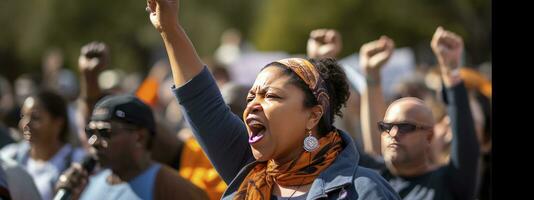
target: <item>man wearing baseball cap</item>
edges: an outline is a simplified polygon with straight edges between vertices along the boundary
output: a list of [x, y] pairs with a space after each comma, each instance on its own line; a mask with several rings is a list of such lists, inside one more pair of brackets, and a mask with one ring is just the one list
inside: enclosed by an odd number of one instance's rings
[[169, 167], [153, 161], [150, 155], [151, 141], [156, 133], [155, 122], [151, 108], [133, 95], [116, 95], [105, 97], [97, 103], [92, 113], [90, 122], [86, 127], [86, 132], [94, 155], [103, 170], [90, 177], [88, 183], [88, 174], [78, 165], [72, 166], [58, 184], [58, 188], [72, 188], [74, 199], [122, 199], [162, 199], [172, 197], [182, 197], [186, 199], [207, 199], [206, 194], [191, 183], [179, 176], [177, 172]]

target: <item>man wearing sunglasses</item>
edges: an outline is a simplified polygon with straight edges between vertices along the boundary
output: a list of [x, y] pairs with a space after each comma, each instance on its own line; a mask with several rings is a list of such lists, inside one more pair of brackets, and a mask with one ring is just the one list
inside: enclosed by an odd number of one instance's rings
[[86, 130], [90, 149], [97, 159], [102, 170], [94, 175], [88, 180], [88, 174], [78, 165], [71, 167], [59, 181], [58, 188], [72, 188], [74, 199], [111, 199], [160, 199], [179, 196], [185, 199], [207, 199], [206, 194], [201, 190], [186, 180], [180, 177], [177, 172], [166, 166], [152, 160], [150, 155], [151, 141], [156, 133], [155, 122], [151, 108], [134, 96], [130, 95], [107, 96], [96, 104]]
[[[367, 89], [362, 98], [362, 128], [367, 153], [381, 155], [384, 162], [376, 168], [398, 193], [402, 199], [474, 199], [475, 197], [479, 151], [479, 145], [476, 138], [474, 125], [466, 89], [459, 73], [460, 59], [463, 48], [463, 40], [457, 35], [440, 27], [436, 31], [432, 40], [431, 46], [438, 60], [443, 84], [443, 94], [450, 120], [453, 136], [449, 163], [442, 166], [433, 165], [430, 161], [431, 142], [434, 135], [434, 120], [431, 109], [420, 99], [413, 97], [402, 98], [395, 101], [386, 109], [382, 98], [380, 81], [368, 81], [372, 80], [380, 80], [380, 65], [374, 68], [361, 64], [368, 71]], [[375, 42], [366, 46], [380, 46]], [[379, 116], [384, 116], [382, 121], [379, 121]], [[376, 54], [384, 52], [377, 49]]]

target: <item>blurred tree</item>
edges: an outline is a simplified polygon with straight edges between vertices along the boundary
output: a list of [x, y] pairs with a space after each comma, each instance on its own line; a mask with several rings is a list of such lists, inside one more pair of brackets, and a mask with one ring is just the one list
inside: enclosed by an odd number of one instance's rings
[[[5, 30], [0, 32], [0, 65], [9, 67], [2, 67], [1, 73], [6, 75], [12, 79], [17, 75], [23, 72], [40, 70], [42, 54], [52, 46], [62, 49], [65, 56], [64, 66], [75, 70], [81, 46], [93, 40], [105, 41], [111, 48], [111, 66], [122, 68], [127, 70], [144, 69], [147, 64], [147, 44], [142, 45], [141, 41], [146, 40], [138, 37], [148, 37], [138, 33], [146, 27], [151, 28], [144, 10], [145, 4], [134, 1], [113, 1], [101, 0], [79, 1], [43, 0], [29, 0], [23, 1], [7, 0], [7, 7], [1, 7], [0, 24]], [[153, 35], [158, 35], [154, 31]]]
[[261, 6], [260, 15], [252, 30], [252, 37], [259, 50], [283, 50], [293, 53], [305, 53], [305, 45], [310, 31], [317, 28], [331, 28], [338, 29], [343, 37], [344, 48], [341, 56], [345, 56], [359, 50], [360, 46], [366, 42], [376, 39], [383, 34], [388, 35], [396, 41], [397, 46], [413, 46], [421, 56], [418, 61], [425, 62], [434, 62], [429, 45], [431, 37], [439, 24], [462, 35], [466, 41], [467, 65], [478, 64], [491, 59], [491, 1], [483, 0], [451, 0], [447, 1], [413, 0], [398, 1], [378, 0], [369, 1], [361, 0], [334, 0], [330, 1], [316, 0], [272, 0], [266, 2]]
[[[343, 36], [344, 48], [341, 56], [345, 56], [358, 50], [363, 43], [377, 38], [383, 34], [391, 36], [399, 46], [413, 46], [421, 62], [434, 62], [429, 46], [431, 36], [437, 26], [441, 25], [464, 36], [467, 49], [467, 64], [478, 64], [491, 59], [491, 1], [483, 0], [450, 0], [446, 1], [414, 0], [397, 1], [379, 0], [368, 1], [362, 0], [271, 0], [267, 1], [255, 0], [200, 0], [194, 1], [182, 0], [180, 18], [182, 23], [202, 57], [210, 56], [219, 44], [221, 32], [229, 28], [235, 28], [241, 31], [245, 39], [251, 40], [259, 50], [281, 50], [293, 53], [305, 53], [306, 41], [311, 30], [324, 27], [338, 29]], [[164, 55], [160, 38], [149, 22], [144, 1], [132, 0], [119, 1], [99, 0], [84, 1], [80, 0], [67, 1], [61, 0], [3, 0], [0, 10], [0, 73], [12, 80], [23, 72], [40, 70], [42, 55], [49, 48], [53, 46], [63, 49], [66, 67], [76, 70], [77, 60], [81, 46], [93, 40], [103, 41], [110, 45], [111, 52], [111, 67], [120, 68], [126, 71], [139, 70], [145, 72], [155, 59]]]

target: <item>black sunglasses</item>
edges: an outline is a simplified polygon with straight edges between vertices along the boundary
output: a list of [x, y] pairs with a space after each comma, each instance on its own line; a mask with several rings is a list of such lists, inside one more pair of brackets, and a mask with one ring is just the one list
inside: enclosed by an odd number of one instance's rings
[[89, 138], [97, 133], [97, 136], [102, 137], [106, 139], [110, 139], [111, 137], [111, 128], [96, 129], [92, 129], [86, 126], [85, 131], [87, 138]]
[[[89, 125], [87, 125], [85, 129], [85, 131], [87, 138], [89, 138], [96, 133], [98, 133], [98, 135], [96, 136], [102, 137], [106, 139], [111, 139], [112, 135], [112, 129], [111, 127], [107, 128], [95, 129], [89, 128]], [[130, 131], [132, 131], [140, 129], [138, 126], [131, 124], [126, 125], [126, 123], [124, 123], [125, 125], [115, 127], [116, 129], [120, 129]]]
[[379, 131], [389, 133], [394, 126], [397, 126], [399, 135], [400, 134], [404, 134], [413, 132], [417, 129], [420, 129], [425, 130], [430, 128], [431, 127], [417, 125], [412, 123], [405, 122], [401, 123], [388, 123], [381, 121], [382, 122], [378, 122], [378, 129]]

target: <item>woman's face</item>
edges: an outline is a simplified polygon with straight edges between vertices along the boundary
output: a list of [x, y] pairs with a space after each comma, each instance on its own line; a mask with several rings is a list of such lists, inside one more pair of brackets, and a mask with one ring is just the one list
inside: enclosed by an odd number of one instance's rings
[[284, 163], [290, 161], [298, 156], [303, 150], [302, 146], [303, 140], [306, 135], [306, 130], [307, 126], [312, 126], [310, 121], [311, 109], [304, 106], [305, 93], [296, 86], [290, 83], [290, 77], [284, 74], [282, 69], [278, 67], [270, 66], [261, 71], [258, 76], [247, 97], [247, 106], [243, 114], [243, 118], [248, 130], [249, 142], [251, 146], [254, 157], [259, 161], [264, 161], [272, 159], [279, 163]]
[[21, 119], [19, 122], [19, 127], [22, 131], [23, 137], [31, 143], [39, 142], [41, 143], [45, 143], [48, 141], [59, 138], [59, 134], [61, 127], [62, 122], [58, 119], [53, 118], [47, 110], [43, 107], [41, 102], [33, 97], [28, 97], [24, 102], [21, 111]]

